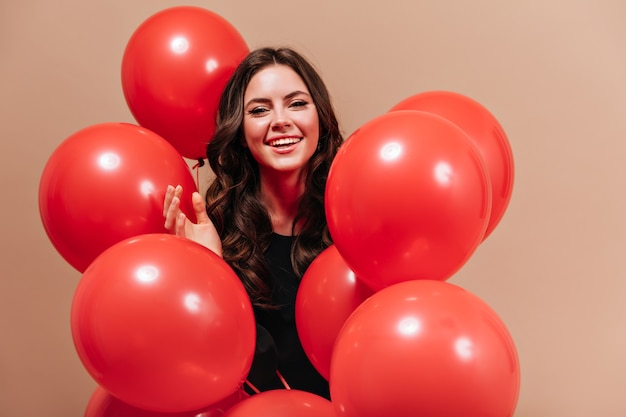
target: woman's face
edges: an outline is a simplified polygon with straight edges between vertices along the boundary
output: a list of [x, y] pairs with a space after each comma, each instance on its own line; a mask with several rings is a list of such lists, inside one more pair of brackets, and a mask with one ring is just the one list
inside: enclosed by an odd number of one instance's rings
[[243, 126], [246, 144], [255, 160], [259, 163], [261, 172], [268, 171], [292, 172], [303, 170], [316, 150], [319, 138], [319, 126], [318, 113], [309, 91], [301, 77], [289, 67], [284, 65], [271, 65], [262, 69], [251, 78], [244, 95], [244, 115]]

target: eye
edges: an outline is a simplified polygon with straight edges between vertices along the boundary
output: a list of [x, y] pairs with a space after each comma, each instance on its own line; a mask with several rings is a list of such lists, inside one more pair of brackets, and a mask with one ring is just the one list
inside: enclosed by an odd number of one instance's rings
[[268, 110], [267, 108], [263, 107], [254, 107], [248, 111], [248, 115], [249, 114], [253, 116], [260, 116], [267, 112]]
[[307, 101], [303, 100], [294, 100], [290, 105], [290, 107], [294, 107], [296, 108], [300, 107], [304, 107], [309, 104]]

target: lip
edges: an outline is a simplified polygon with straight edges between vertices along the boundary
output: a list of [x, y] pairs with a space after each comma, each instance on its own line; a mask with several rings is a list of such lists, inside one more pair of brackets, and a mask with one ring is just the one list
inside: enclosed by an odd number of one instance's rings
[[273, 152], [277, 154], [286, 154], [290, 153], [296, 149], [300, 142], [298, 142], [288, 146], [276, 147], [270, 147], [272, 151]]
[[[271, 148], [272, 152], [279, 154], [286, 154], [290, 153], [296, 149], [297, 147], [304, 139], [302, 136], [294, 135], [278, 135], [272, 137], [265, 141], [266, 145]], [[279, 146], [281, 147], [276, 147], [269, 145], [274, 141], [281, 139], [298, 139], [298, 142], [289, 145]]]
[[271, 143], [274, 141], [282, 139], [302, 139], [302, 136], [296, 135], [278, 135], [267, 139], [265, 142], [266, 145], [270, 146], [270, 142]]

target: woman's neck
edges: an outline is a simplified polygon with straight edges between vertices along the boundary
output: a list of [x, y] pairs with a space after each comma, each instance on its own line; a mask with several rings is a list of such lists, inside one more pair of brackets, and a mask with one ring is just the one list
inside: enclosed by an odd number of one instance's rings
[[282, 235], [292, 235], [294, 232], [293, 222], [297, 213], [300, 199], [304, 191], [304, 184], [302, 176], [294, 174], [292, 175], [274, 175], [270, 176], [266, 175], [261, 175], [261, 198], [269, 213], [272, 224], [272, 228], [274, 232]]

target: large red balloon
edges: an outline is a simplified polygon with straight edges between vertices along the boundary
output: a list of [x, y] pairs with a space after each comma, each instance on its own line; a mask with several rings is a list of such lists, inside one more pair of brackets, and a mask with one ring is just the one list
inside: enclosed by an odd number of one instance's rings
[[146, 234], [117, 243], [98, 256], [85, 272], [78, 284], [71, 309], [71, 329], [77, 352], [86, 369], [98, 384], [125, 403], [141, 409], [162, 412], [182, 412], [201, 409], [221, 401], [240, 389], [250, 369], [256, 341], [254, 316], [251, 303], [242, 284], [232, 269], [216, 254], [193, 241], [168, 234]]
[[492, 195], [492, 206], [486, 231], [483, 240], [487, 238], [499, 223], [507, 208], [512, 194], [514, 179], [514, 162], [511, 147], [504, 129], [492, 113], [480, 103], [468, 97], [458, 93], [446, 91], [427, 91], [407, 98], [394, 106], [390, 111], [405, 110], [417, 110], [429, 112], [439, 115], [454, 123], [464, 130], [480, 151], [488, 171], [491, 183]]
[[320, 374], [328, 380], [330, 373], [330, 365], [333, 346], [338, 333], [345, 321], [350, 315], [373, 291], [361, 281], [357, 279], [353, 271], [348, 267], [335, 246], [331, 245], [316, 257], [304, 274], [298, 289], [296, 300], [295, 318], [299, 337], [304, 350], [311, 362]]
[[448, 282], [425, 280], [415, 280], [397, 284], [381, 290], [362, 303], [349, 318], [337, 337], [331, 364], [330, 393], [338, 416], [351, 417], [376, 417], [383, 416], [406, 417], [422, 416], [437, 417], [480, 417], [491, 416], [512, 417], [515, 410], [520, 389], [520, 372], [518, 356], [513, 340], [504, 323], [486, 303], [473, 294]]
[[323, 417], [334, 417], [335, 413], [331, 402], [324, 398], [308, 392], [290, 389], [277, 389], [261, 392], [241, 401], [226, 411], [223, 417]]
[[237, 66], [249, 52], [246, 42], [235, 28], [224, 18], [206, 9], [189, 6], [177, 6], [160, 11], [147, 19], [137, 28], [127, 43], [122, 60], [122, 87], [128, 107], [139, 124], [152, 130], [172, 143], [183, 156], [192, 159], [206, 158], [206, 146], [214, 133], [216, 110], [224, 87]]
[[[140, 234], [153, 233], [165, 233], [163, 211], [163, 201], [168, 184], [181, 184], [185, 189], [196, 190], [196, 183], [186, 162], [171, 144], [151, 131], [135, 125], [122, 123], [103, 123], [84, 128], [67, 138], [51, 155], [42, 173], [39, 188], [39, 206], [41, 218], [49, 239], [63, 258], [81, 273], [105, 249], [120, 241]], [[182, 209], [190, 218], [196, 219], [190, 200], [183, 200]]]
[[136, 408], [121, 401], [113, 396], [101, 387], [97, 386], [92, 394], [85, 410], [84, 417], [219, 417], [223, 415], [225, 411], [240, 401], [249, 396], [241, 389], [225, 399], [202, 410], [177, 413], [163, 413]]
[[406, 110], [386, 113], [368, 122], [350, 136], [339, 151], [330, 169], [326, 190], [326, 211], [329, 229], [339, 252], [356, 275], [375, 290], [394, 283], [414, 279], [447, 279], [467, 261], [481, 242], [487, 225], [491, 203], [491, 189], [486, 169], [478, 150], [459, 127], [439, 116], [430, 113]]

